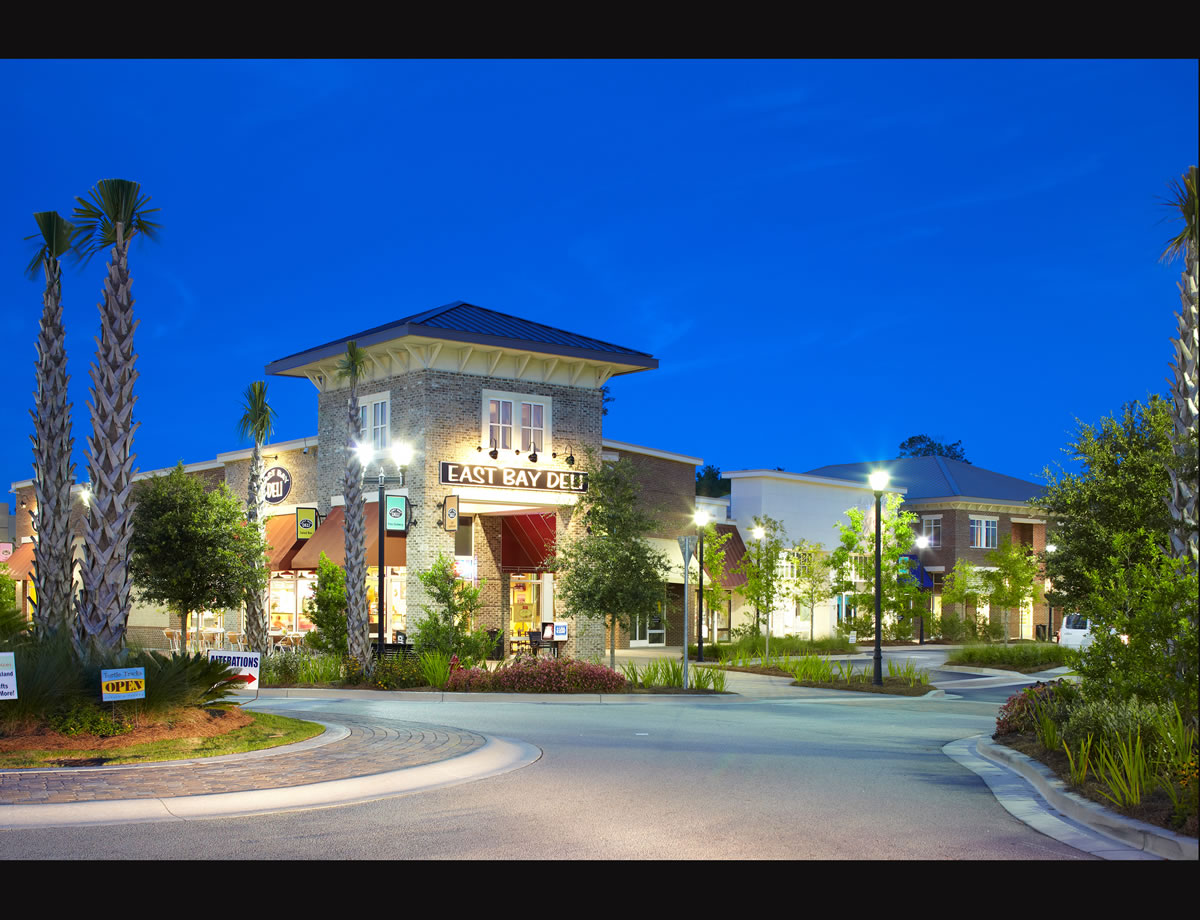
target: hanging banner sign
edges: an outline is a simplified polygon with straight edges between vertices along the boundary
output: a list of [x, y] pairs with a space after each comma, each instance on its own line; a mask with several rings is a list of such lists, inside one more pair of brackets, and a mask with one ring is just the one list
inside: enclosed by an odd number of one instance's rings
[[459, 512], [458, 497], [451, 495], [445, 498], [443, 506], [443, 529], [449, 532], [455, 532], [458, 528], [458, 518]]
[[9, 542], [0, 542], [0, 562], [3, 562], [12, 556], [14, 549], [13, 543]]
[[18, 699], [15, 665], [15, 652], [2, 652], [0, 656], [0, 699]]
[[296, 539], [301, 540], [308, 539], [314, 536], [317, 525], [317, 508], [302, 508], [297, 508], [296, 517]]
[[126, 669], [118, 669], [100, 670], [101, 679], [102, 701], [106, 702], [139, 699], [145, 699], [145, 679], [144, 668], [130, 668]]
[[265, 501], [271, 504], [279, 504], [284, 502], [290, 492], [292, 481], [291, 474], [284, 467], [273, 467], [264, 474], [262, 487]]
[[440, 462], [440, 483], [445, 484], [492, 487], [496, 488], [583, 493], [587, 492], [587, 472], [504, 468], [492, 466], [446, 462]]
[[385, 499], [385, 532], [389, 534], [396, 533], [404, 533], [408, 526], [408, 497], [387, 495]]

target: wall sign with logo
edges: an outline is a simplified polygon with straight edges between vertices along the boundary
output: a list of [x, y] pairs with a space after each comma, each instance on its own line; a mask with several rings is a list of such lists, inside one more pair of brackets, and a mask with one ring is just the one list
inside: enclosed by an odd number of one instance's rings
[[301, 540], [308, 539], [314, 536], [318, 521], [317, 510], [315, 507], [311, 508], [302, 507], [297, 509], [296, 516], [296, 539]]
[[397, 534], [404, 533], [408, 526], [408, 499], [404, 496], [386, 495], [385, 500], [385, 533], [390, 534]]
[[265, 474], [263, 480], [263, 493], [266, 502], [270, 504], [280, 504], [284, 502], [290, 492], [292, 481], [292, 477], [288, 470], [282, 467], [271, 467]]
[[588, 473], [547, 469], [506, 468], [477, 464], [467, 464], [442, 461], [440, 465], [440, 483], [446, 484], [543, 491], [586, 493]]

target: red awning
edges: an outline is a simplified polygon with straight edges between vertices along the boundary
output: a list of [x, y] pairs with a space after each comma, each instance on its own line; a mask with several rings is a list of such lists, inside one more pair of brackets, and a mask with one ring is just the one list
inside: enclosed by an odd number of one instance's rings
[[556, 514], [540, 514], [502, 516], [502, 533], [501, 566], [504, 570], [527, 571], [543, 571], [547, 569], [547, 562], [554, 554], [556, 524]]
[[[344, 506], [335, 506], [305, 545], [296, 552], [290, 564], [296, 569], [316, 569], [322, 552], [333, 562], [344, 568], [345, 562], [345, 533]], [[366, 564], [370, 566], [378, 565], [378, 502], [365, 504]], [[390, 567], [406, 566], [406, 537], [386, 536], [385, 549], [385, 564]]]
[[7, 567], [7, 577], [15, 581], [23, 581], [29, 579], [33, 569], [34, 557], [34, 544], [30, 542], [21, 544], [15, 548], [11, 556], [6, 560], [0, 563], [0, 571]]
[[296, 539], [296, 514], [292, 513], [287, 515], [277, 515], [266, 520], [265, 531], [268, 548], [269, 570], [274, 571], [294, 569], [294, 557], [303, 547], [306, 541]]

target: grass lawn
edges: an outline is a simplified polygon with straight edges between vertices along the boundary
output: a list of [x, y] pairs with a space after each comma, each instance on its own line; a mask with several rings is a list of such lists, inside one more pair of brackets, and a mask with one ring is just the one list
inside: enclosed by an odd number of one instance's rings
[[319, 734], [325, 729], [317, 724], [260, 712], [243, 710], [235, 706], [217, 706], [186, 712], [170, 722], [141, 726], [126, 734], [105, 738], [87, 735], [69, 736], [46, 730], [15, 733], [0, 737], [0, 768], [14, 769], [36, 767], [91, 766], [146, 763], [248, 752], [298, 742]]

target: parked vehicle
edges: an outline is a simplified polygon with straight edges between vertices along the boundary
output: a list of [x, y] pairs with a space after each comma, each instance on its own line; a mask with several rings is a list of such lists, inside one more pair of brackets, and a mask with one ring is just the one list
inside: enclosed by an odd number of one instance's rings
[[[1083, 614], [1068, 614], [1063, 622], [1062, 626], [1055, 637], [1055, 641], [1064, 647], [1083, 651], [1091, 644], [1094, 638], [1094, 624], [1090, 629], [1088, 620]], [[1120, 639], [1124, 644], [1128, 644], [1128, 635], [1119, 635]], [[1116, 628], [1110, 629], [1112, 635], [1117, 635]]]

